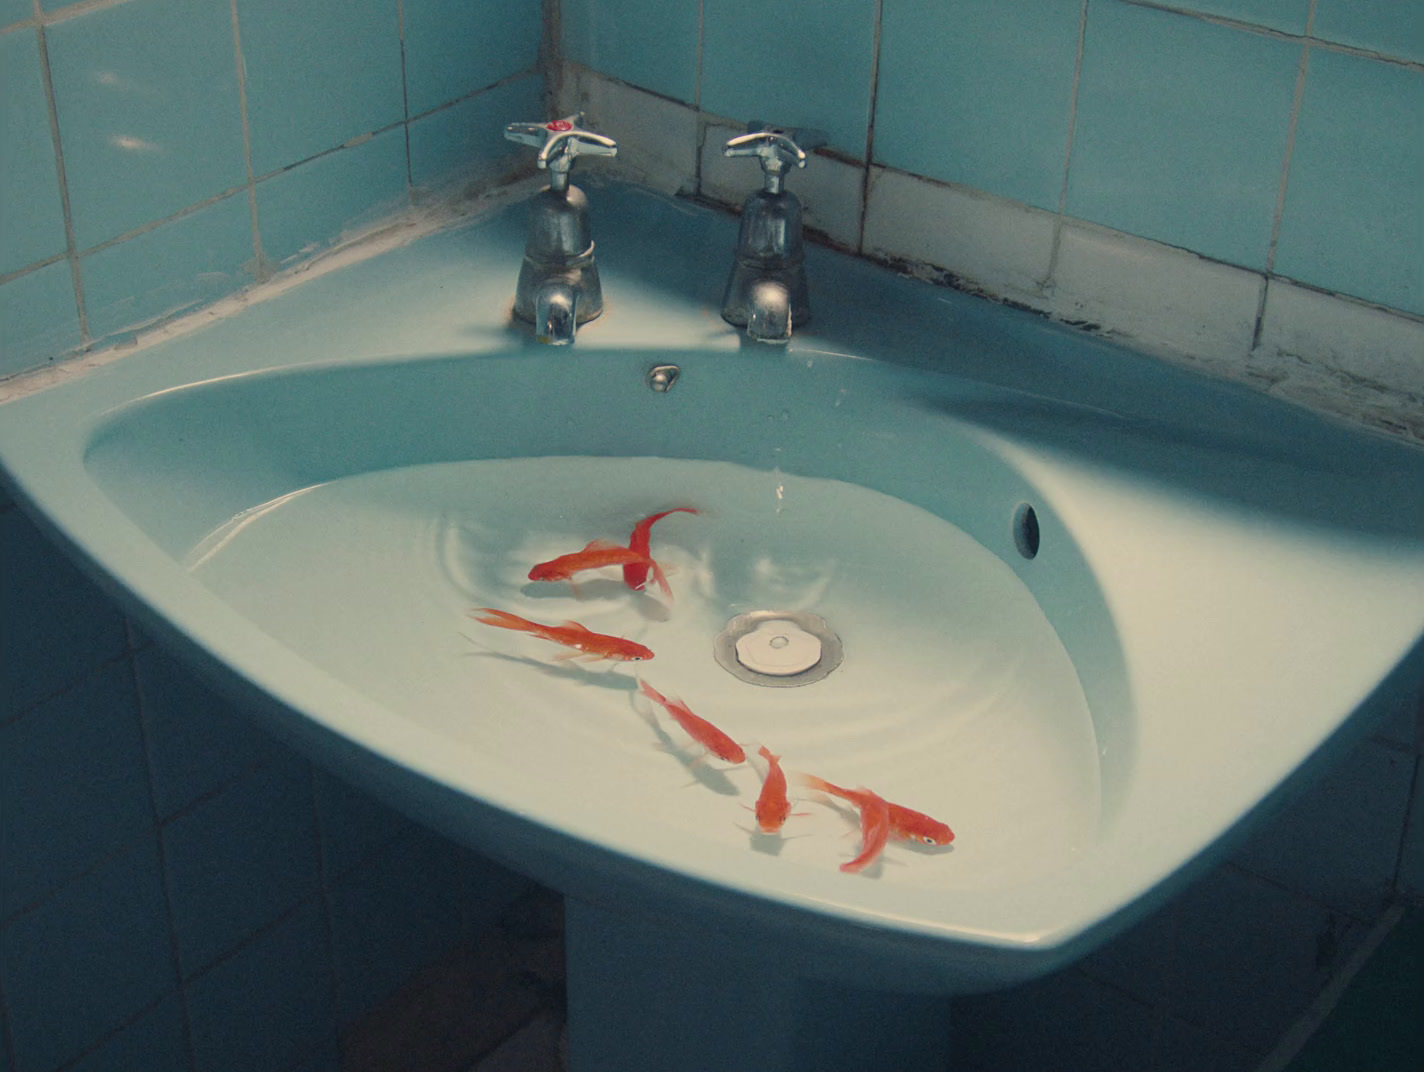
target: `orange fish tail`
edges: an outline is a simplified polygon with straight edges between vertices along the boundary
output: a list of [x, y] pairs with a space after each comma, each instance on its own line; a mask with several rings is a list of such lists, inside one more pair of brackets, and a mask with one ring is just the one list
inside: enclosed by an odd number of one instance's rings
[[853, 792], [819, 777], [808, 773], [797, 773], [796, 780], [800, 785], [857, 803], [856, 796]]
[[508, 612], [492, 608], [476, 608], [470, 612], [481, 623], [504, 628], [530, 632], [538, 631], [539, 627], [534, 623]]

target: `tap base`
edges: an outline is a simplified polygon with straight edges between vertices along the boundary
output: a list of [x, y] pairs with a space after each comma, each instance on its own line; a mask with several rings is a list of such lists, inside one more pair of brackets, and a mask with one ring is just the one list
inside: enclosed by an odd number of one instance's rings
[[578, 296], [576, 323], [582, 324], [597, 318], [603, 311], [604, 305], [599, 274], [590, 246], [586, 254], [565, 264], [558, 265], [534, 261], [527, 257], [523, 261], [518, 279], [513, 313], [517, 319], [531, 323], [537, 323], [536, 305], [539, 292], [550, 283], [564, 283]]
[[721, 313], [723, 319], [730, 324], [744, 328], [753, 320], [757, 304], [754, 298], [757, 286], [767, 283], [780, 284], [787, 292], [791, 321], [799, 328], [809, 322], [811, 315], [807, 283], [803, 264], [799, 261], [773, 269], [759, 265], [740, 262], [735, 263], [729, 275], [723, 298]]

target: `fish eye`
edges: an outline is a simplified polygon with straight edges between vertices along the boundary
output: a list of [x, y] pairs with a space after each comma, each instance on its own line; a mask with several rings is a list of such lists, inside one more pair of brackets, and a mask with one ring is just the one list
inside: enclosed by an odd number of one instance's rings
[[935, 838], [931, 835], [923, 835], [922, 838], [923, 842], [930, 845], [933, 845], [937, 843]]

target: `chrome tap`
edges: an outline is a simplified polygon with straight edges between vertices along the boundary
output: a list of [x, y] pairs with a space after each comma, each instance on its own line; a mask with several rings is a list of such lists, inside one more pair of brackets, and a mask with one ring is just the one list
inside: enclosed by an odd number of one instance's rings
[[538, 342], [560, 345], [573, 343], [578, 325], [598, 317], [604, 308], [589, 220], [587, 197], [568, 180], [575, 158], [581, 155], [616, 156], [616, 141], [582, 128], [582, 112], [545, 123], [511, 123], [505, 128], [506, 139], [538, 147], [537, 167], [550, 171], [550, 185], [532, 198], [526, 249], [517, 283], [514, 316], [533, 323]]
[[826, 143], [825, 136], [816, 131], [775, 128], [753, 120], [746, 134], [730, 139], [723, 149], [725, 157], [752, 156], [759, 158], [763, 172], [763, 187], [744, 201], [734, 263], [724, 292], [722, 317], [731, 324], [744, 328], [752, 339], [772, 343], [788, 343], [794, 327], [808, 322], [810, 311], [804, 264], [801, 205], [795, 195], [784, 189], [784, 177], [790, 166], [805, 167], [808, 151]]

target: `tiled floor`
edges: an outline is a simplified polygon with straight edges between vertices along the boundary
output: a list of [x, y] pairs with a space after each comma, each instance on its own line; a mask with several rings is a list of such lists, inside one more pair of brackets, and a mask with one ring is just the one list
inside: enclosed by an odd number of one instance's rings
[[1415, 907], [1401, 918], [1349, 985], [1330, 1014], [1287, 1067], [1286, 1072], [1424, 1072], [1424, 908]]
[[[1282, 1055], [1265, 1063], [1273, 1072], [1424, 1072], [1424, 905], [1406, 910], [1338, 997], [1311, 1035], [1286, 1064]], [[471, 1072], [563, 1072], [563, 1022], [555, 1001], [544, 1003], [521, 1027], [466, 1071]], [[553, 906], [536, 901], [532, 916], [540, 925], [513, 926], [513, 932], [528, 931], [517, 959], [522, 964], [535, 966], [558, 953], [557, 927], [539, 919]], [[544, 982], [557, 986], [557, 967], [550, 964], [533, 974], [550, 976]], [[533, 982], [526, 973], [520, 977], [526, 984]]]
[[562, 1072], [561, 1044], [562, 1022], [555, 1014], [547, 1012], [539, 1015], [472, 1068], [469, 1072]]

